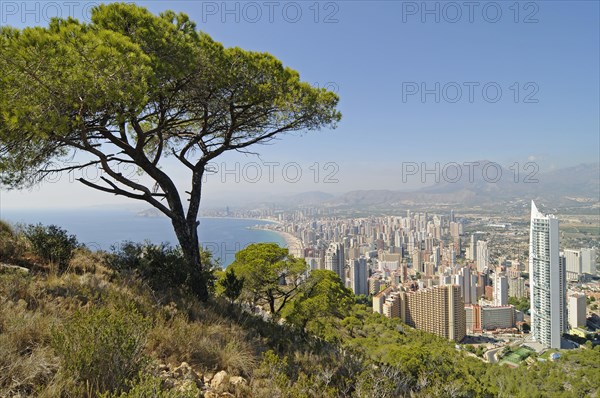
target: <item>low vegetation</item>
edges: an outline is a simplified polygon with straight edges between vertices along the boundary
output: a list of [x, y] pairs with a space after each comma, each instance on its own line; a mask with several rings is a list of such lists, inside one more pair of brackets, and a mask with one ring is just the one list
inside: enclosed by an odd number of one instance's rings
[[[27, 228], [16, 228], [0, 223], [2, 263], [25, 265], [29, 272], [11, 267], [0, 267], [0, 397], [103, 397], [107, 398], [228, 396], [251, 397], [597, 397], [600, 384], [600, 347], [563, 352], [560, 360], [540, 362], [514, 369], [486, 363], [456, 349], [453, 343], [406, 326], [399, 319], [389, 319], [373, 313], [362, 298], [355, 298], [332, 272], [316, 271], [298, 283], [294, 293], [280, 311], [281, 318], [267, 318], [264, 313], [255, 314], [247, 303], [256, 297], [248, 293], [247, 276], [232, 270], [220, 273], [212, 299], [204, 303], [195, 297], [189, 273], [177, 267], [181, 252], [166, 245], [125, 244], [109, 253], [95, 253], [74, 244], [68, 261], [59, 266], [52, 261], [63, 261], [66, 257], [44, 255], [27, 236]], [[68, 236], [58, 229], [42, 227], [40, 234]], [[221, 384], [214, 382], [222, 372], [235, 382]], [[74, 241], [47, 237], [51, 245]], [[283, 297], [273, 303], [278, 309]], [[265, 299], [264, 309], [272, 305]]]

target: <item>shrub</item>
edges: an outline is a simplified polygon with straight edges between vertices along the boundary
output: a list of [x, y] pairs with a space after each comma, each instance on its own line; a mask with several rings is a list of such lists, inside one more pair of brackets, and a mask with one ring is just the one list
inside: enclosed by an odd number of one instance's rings
[[158, 245], [154, 245], [149, 242], [143, 244], [130, 242], [125, 242], [118, 247], [113, 247], [113, 252], [108, 258], [108, 265], [117, 271], [122, 272], [137, 272], [141, 278], [148, 282], [151, 288], [155, 290], [161, 290], [185, 285], [190, 273], [181, 250], [172, 247], [165, 243]]
[[124, 242], [118, 247], [113, 246], [112, 252], [107, 259], [107, 263], [110, 268], [120, 272], [135, 272], [156, 291], [162, 291], [184, 287], [196, 293], [197, 286], [207, 286], [212, 293], [214, 289], [214, 278], [213, 271], [216, 266], [209, 252], [203, 251], [201, 254], [203, 270], [191, 268], [187, 263], [180, 247], [173, 247], [165, 243], [155, 245], [149, 242], [142, 243]]
[[45, 261], [59, 266], [64, 271], [73, 255], [74, 250], [80, 246], [75, 236], [67, 234], [67, 231], [54, 225], [44, 226], [41, 223], [36, 225], [30, 225], [25, 228], [24, 234], [31, 243], [34, 253]]
[[7, 222], [0, 221], [0, 261], [7, 261], [16, 260], [20, 258], [24, 252], [26, 247], [23, 237], [16, 233], [12, 227]]
[[0, 397], [21, 396], [32, 396], [38, 386], [45, 384], [51, 380], [58, 366], [54, 353], [47, 345], [50, 338], [49, 331], [54, 319], [37, 311], [28, 311], [26, 303], [22, 299], [18, 302], [6, 301], [0, 303]]
[[63, 360], [63, 369], [66, 374], [74, 379], [81, 385], [86, 385], [93, 395], [102, 392], [119, 393], [127, 389], [127, 382], [136, 378], [138, 374], [147, 364], [147, 358], [144, 353], [144, 348], [150, 324], [148, 319], [140, 315], [135, 309], [131, 308], [126, 310], [103, 308], [93, 309], [88, 312], [78, 312], [61, 330], [54, 329], [52, 345]]

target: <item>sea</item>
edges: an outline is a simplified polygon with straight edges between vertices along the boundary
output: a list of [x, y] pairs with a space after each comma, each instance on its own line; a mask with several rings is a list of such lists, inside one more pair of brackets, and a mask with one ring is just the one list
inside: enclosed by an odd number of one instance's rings
[[[149, 241], [155, 244], [164, 242], [176, 245], [177, 241], [169, 219], [165, 217], [147, 217], [138, 215], [135, 211], [98, 209], [74, 210], [11, 210], [1, 209], [0, 218], [13, 224], [31, 224], [56, 225], [64, 229], [70, 234], [77, 236], [78, 241], [93, 250], [100, 250], [109, 251], [126, 241], [139, 242]], [[281, 235], [267, 230], [253, 229], [253, 227], [271, 223], [267, 221], [252, 219], [227, 218], [200, 218], [199, 237], [202, 247], [212, 252], [214, 258], [219, 260], [220, 265], [225, 268], [235, 260], [235, 253], [253, 243], [270, 242], [276, 243], [283, 247], [287, 244]]]

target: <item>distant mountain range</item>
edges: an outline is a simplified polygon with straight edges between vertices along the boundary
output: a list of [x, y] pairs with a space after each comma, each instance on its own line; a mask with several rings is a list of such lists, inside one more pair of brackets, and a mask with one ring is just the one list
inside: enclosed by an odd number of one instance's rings
[[[469, 178], [469, 169], [462, 166], [462, 178], [457, 178], [457, 169], [449, 170], [446, 179], [440, 177], [440, 182], [412, 191], [382, 190], [357, 190], [338, 195], [315, 191], [280, 197], [275, 197], [261, 203], [290, 207], [317, 205], [331, 207], [364, 208], [388, 208], [425, 205], [460, 205], [488, 207], [519, 201], [540, 200], [548, 206], [558, 207], [571, 206], [600, 206], [600, 163], [584, 164], [538, 174], [533, 168], [525, 170], [521, 169], [517, 176], [514, 171], [486, 161], [478, 161], [479, 165], [472, 171], [472, 179]], [[434, 176], [428, 176], [432, 181]], [[482, 173], [485, 168], [487, 173]]]

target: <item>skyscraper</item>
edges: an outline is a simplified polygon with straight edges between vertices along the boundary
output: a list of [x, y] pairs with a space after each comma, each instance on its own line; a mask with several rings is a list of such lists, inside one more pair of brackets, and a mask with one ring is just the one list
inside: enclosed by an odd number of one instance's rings
[[361, 256], [360, 258], [351, 261], [350, 272], [350, 286], [354, 293], [354, 294], [359, 295], [363, 294], [367, 296], [369, 292], [367, 280], [368, 278], [368, 267], [367, 263], [366, 258]]
[[495, 274], [494, 281], [494, 306], [504, 306], [508, 305], [508, 281], [506, 276], [498, 274]]
[[565, 259], [566, 271], [567, 280], [572, 281], [577, 281], [582, 273], [582, 255], [581, 250], [567, 249], [564, 252]]
[[468, 252], [468, 259], [473, 260], [477, 260], [477, 245], [478, 239], [479, 237], [477, 233], [473, 233], [471, 236], [470, 241], [470, 246]]
[[564, 266], [559, 259], [559, 221], [554, 215], [545, 215], [540, 212], [532, 200], [531, 209], [531, 214], [529, 254], [530, 291], [531, 313], [531, 331], [535, 340], [550, 348], [560, 348], [561, 335], [566, 329], [566, 318], [565, 314], [566, 304], [566, 278]]
[[325, 255], [325, 269], [330, 270], [336, 273], [340, 278], [345, 285], [346, 279], [345, 274], [345, 270], [344, 249], [341, 243], [331, 243]]
[[400, 316], [405, 323], [420, 330], [423, 330], [451, 340], [459, 342], [463, 339], [466, 333], [466, 314], [459, 286], [446, 285], [448, 286], [438, 286], [413, 292], [403, 292], [400, 296]]
[[487, 241], [476, 241], [476, 252], [477, 270], [480, 272], [484, 272], [487, 267], [488, 267], [489, 263], [489, 252], [488, 248]]
[[596, 275], [596, 248], [581, 248], [582, 260], [582, 272], [587, 274]]

